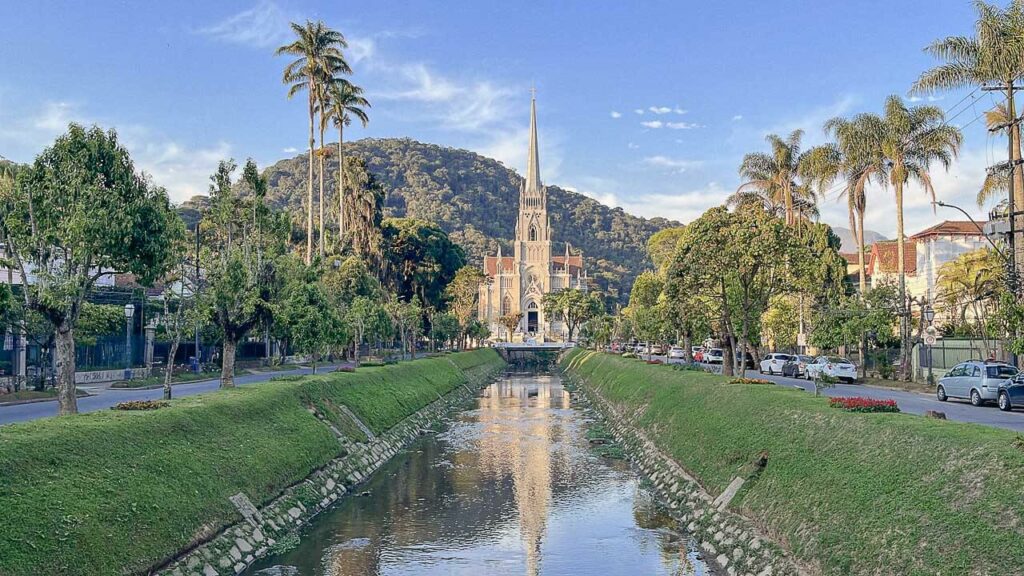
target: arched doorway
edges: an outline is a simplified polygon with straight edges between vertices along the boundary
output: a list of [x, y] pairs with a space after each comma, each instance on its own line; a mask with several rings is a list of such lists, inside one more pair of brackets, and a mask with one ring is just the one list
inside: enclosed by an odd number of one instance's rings
[[527, 321], [527, 333], [537, 333], [539, 328], [539, 310], [536, 301], [530, 301], [527, 306], [527, 313], [526, 317]]

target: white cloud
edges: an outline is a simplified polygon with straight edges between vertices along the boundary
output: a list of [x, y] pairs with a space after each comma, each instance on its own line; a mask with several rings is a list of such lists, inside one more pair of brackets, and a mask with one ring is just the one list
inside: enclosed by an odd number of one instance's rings
[[664, 125], [668, 128], [675, 130], [686, 130], [698, 128], [702, 128], [702, 125], [696, 123], [678, 122], [669, 122]]
[[376, 54], [376, 40], [371, 37], [347, 36], [348, 49], [347, 60], [349, 64], [354, 65], [370, 59]]
[[739, 121], [743, 120], [744, 117], [741, 115], [735, 115], [732, 117], [732, 121]]
[[287, 147], [283, 149], [282, 150], [283, 153], [291, 154], [299, 152], [297, 151], [299, 150], [295, 147]]
[[688, 110], [682, 109], [678, 106], [672, 109], [675, 114], [682, 115], [688, 113]]
[[610, 113], [610, 117], [614, 119], [616, 119], [621, 118], [622, 114], [619, 112], [615, 111], [611, 111]]
[[67, 128], [69, 123], [73, 121], [73, 117], [76, 112], [76, 107], [72, 104], [65, 102], [50, 102], [45, 104], [41, 113], [33, 119], [33, 124], [36, 129], [57, 135], [64, 132]]
[[699, 161], [680, 159], [673, 159], [659, 154], [654, 156], [646, 157], [641, 161], [643, 165], [659, 168], [665, 168], [677, 173], [682, 173], [691, 168], [702, 166], [703, 162]]
[[665, 124], [661, 121], [654, 120], [656, 121], [647, 121], [641, 122], [641, 125], [647, 128], [656, 129], [662, 128]]
[[937, 102], [943, 100], [944, 100], [945, 96], [944, 95], [940, 96], [936, 96], [932, 95], [927, 97], [928, 102]]
[[635, 108], [634, 112], [639, 115], [643, 115], [644, 113], [644, 109], [640, 108], [636, 109]]
[[632, 142], [630, 142], [627, 144], [627, 148], [630, 149], [638, 149], [641, 147], [640, 146]]
[[267, 48], [282, 45], [290, 39], [292, 34], [289, 24], [294, 18], [287, 14], [274, 2], [267, 0], [262, 0], [253, 7], [228, 17], [214, 24], [198, 29], [195, 33], [224, 42], [257, 48]]
[[908, 98], [909, 102], [914, 103], [915, 103], [919, 102], [923, 100], [921, 97], [916, 96], [912, 96]]
[[177, 203], [196, 195], [204, 195], [208, 193], [210, 175], [215, 171], [218, 163], [232, 156], [232, 148], [227, 142], [219, 142], [214, 147], [191, 148], [170, 140], [152, 139], [152, 135], [143, 136], [149, 132], [144, 130], [140, 133], [141, 143], [133, 137], [126, 137], [124, 142], [135, 160], [137, 167], [151, 176], [155, 184], [165, 187], [172, 201]]
[[672, 112], [672, 109], [668, 107], [662, 107], [652, 106], [647, 109], [655, 114], [666, 114]]

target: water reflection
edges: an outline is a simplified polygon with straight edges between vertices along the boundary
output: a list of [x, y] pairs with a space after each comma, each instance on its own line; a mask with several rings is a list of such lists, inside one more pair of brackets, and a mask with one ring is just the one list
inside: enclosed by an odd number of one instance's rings
[[660, 574], [699, 575], [708, 572], [665, 514], [624, 463], [601, 460], [588, 449], [581, 414], [570, 406], [570, 396], [554, 376], [510, 376], [484, 390], [475, 409], [461, 413], [444, 434], [423, 438], [383, 468], [367, 485], [370, 496], [344, 499], [340, 505], [315, 521], [297, 549], [254, 566], [250, 573], [265, 576], [464, 575]]

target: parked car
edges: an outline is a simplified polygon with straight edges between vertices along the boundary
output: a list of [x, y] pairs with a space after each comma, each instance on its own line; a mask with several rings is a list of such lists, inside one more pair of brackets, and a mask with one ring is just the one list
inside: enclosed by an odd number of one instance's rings
[[640, 354], [647, 354], [648, 344], [645, 342], [641, 342], [636, 344], [634, 349], [635, 353]]
[[685, 359], [685, 351], [682, 347], [676, 346], [672, 346], [668, 352], [668, 359]]
[[649, 354], [658, 355], [663, 355], [664, 351], [663, 347], [659, 344], [654, 344], [650, 346]]
[[811, 363], [806, 366], [806, 375], [808, 379], [816, 379], [822, 375], [826, 375], [841, 380], [852, 382], [856, 381], [857, 377], [857, 373], [855, 365], [847, 359], [837, 356], [819, 356]]
[[718, 348], [712, 348], [703, 353], [703, 362], [710, 364], [722, 364], [723, 360], [723, 354], [722, 349]]
[[743, 357], [743, 353], [740, 351], [736, 351], [735, 355], [736, 361], [744, 364], [746, 368], [750, 369], [754, 369], [756, 367], [753, 356], [750, 352], [746, 352], [745, 356], [745, 362], [741, 362], [741, 358]]
[[[1018, 370], [1013, 366], [1000, 362], [989, 362], [978, 360], [971, 360], [954, 366], [948, 373], [939, 380], [936, 387], [936, 397], [941, 401], [945, 401], [949, 398], [969, 399], [972, 405], [979, 406], [991, 401], [998, 401], [1001, 386], [1008, 380], [1017, 376]], [[1013, 399], [1008, 392], [1007, 399], [1012, 406]]]
[[999, 387], [997, 403], [1000, 409], [1006, 411], [1012, 410], [1015, 407], [1024, 407], [1024, 373], [1019, 373], [1010, 379], [1003, 382]]
[[791, 360], [787, 362], [783, 365], [782, 372], [783, 376], [787, 376], [795, 378], [805, 378], [807, 375], [806, 367], [816, 359], [812, 356], [804, 355], [794, 355]]
[[777, 374], [775, 373], [782, 374], [785, 364], [790, 361], [795, 357], [789, 354], [779, 353], [772, 353], [765, 356], [761, 361], [759, 367], [760, 373]]
[[693, 357], [694, 361], [699, 363], [704, 362], [705, 351], [702, 349], [693, 353]]

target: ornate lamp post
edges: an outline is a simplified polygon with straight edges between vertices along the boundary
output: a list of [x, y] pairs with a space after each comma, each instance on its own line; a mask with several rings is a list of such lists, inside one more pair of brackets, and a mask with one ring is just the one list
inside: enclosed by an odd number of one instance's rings
[[124, 306], [124, 313], [126, 321], [126, 344], [125, 361], [124, 380], [132, 380], [132, 375], [131, 363], [132, 357], [131, 339], [132, 331], [132, 319], [134, 315], [135, 307], [133, 304], [129, 303]]

